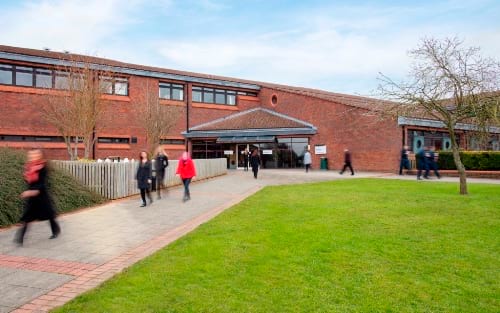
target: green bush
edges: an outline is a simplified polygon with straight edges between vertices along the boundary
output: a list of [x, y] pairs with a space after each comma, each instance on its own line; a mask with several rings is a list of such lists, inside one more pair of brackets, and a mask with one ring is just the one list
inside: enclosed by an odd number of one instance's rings
[[[26, 186], [23, 177], [23, 171], [25, 160], [25, 156], [23, 152], [4, 148], [0, 148], [0, 227], [10, 225], [18, 222], [22, 213], [23, 201], [19, 198], [19, 194], [25, 190]], [[58, 212], [68, 212], [79, 208], [92, 206], [104, 202], [104, 198], [97, 194], [92, 192], [77, 182], [74, 178], [58, 169], [49, 168], [49, 180], [48, 184]]]
[[[500, 151], [461, 151], [460, 155], [462, 162], [467, 170], [500, 170]], [[456, 168], [453, 158], [452, 152], [448, 151], [439, 152], [438, 164], [440, 169], [451, 170]]]

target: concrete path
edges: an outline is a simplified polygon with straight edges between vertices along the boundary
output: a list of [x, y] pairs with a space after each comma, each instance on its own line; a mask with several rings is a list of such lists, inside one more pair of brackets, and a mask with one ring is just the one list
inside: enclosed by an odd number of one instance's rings
[[[185, 203], [181, 201], [182, 189], [178, 187], [170, 189], [163, 198], [144, 208], [139, 207], [140, 201], [137, 196], [113, 202], [97, 207], [63, 215], [59, 219], [62, 230], [61, 236], [54, 240], [49, 240], [50, 230], [47, 222], [33, 223], [28, 231], [24, 246], [18, 248], [12, 241], [18, 226], [0, 230], [0, 312], [45, 312], [70, 300], [79, 294], [98, 285], [118, 272], [153, 253], [192, 230], [203, 223], [267, 185], [290, 184], [365, 177], [377, 177], [391, 179], [411, 179], [415, 180], [415, 176], [403, 176], [379, 173], [358, 173], [354, 176], [347, 174], [341, 175], [333, 171], [316, 171], [307, 173], [297, 170], [260, 170], [259, 179], [255, 180], [250, 172], [230, 171], [228, 175], [195, 183], [191, 186], [192, 200]], [[500, 183], [500, 180], [491, 180], [469, 179], [470, 182]], [[458, 178], [445, 178], [439, 181], [453, 181], [458, 182]]]

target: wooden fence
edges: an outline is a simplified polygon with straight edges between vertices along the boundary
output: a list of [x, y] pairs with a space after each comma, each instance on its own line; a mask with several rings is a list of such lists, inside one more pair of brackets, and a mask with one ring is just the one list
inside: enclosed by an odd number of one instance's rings
[[[51, 164], [55, 167], [65, 171], [74, 177], [81, 183], [86, 186], [91, 190], [109, 199], [116, 199], [134, 195], [139, 193], [135, 176], [139, 162], [99, 163], [85, 163], [74, 161], [51, 161]], [[220, 159], [194, 159], [197, 175], [194, 180], [195, 181], [227, 174], [227, 162], [225, 158]], [[167, 187], [181, 184], [181, 180], [175, 173], [178, 162], [177, 160], [169, 160], [169, 165], [166, 170], [164, 181]]]

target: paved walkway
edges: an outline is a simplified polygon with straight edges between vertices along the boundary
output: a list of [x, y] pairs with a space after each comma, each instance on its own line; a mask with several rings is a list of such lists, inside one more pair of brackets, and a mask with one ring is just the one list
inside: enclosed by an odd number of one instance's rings
[[[59, 219], [62, 229], [62, 235], [54, 240], [49, 240], [50, 230], [47, 222], [32, 223], [23, 247], [18, 247], [12, 242], [17, 226], [0, 231], [0, 312], [45, 312], [70, 300], [79, 294], [98, 285], [120, 271], [160, 249], [203, 223], [267, 185], [288, 184], [365, 177], [381, 177], [391, 179], [415, 179], [414, 176], [401, 176], [378, 173], [359, 173], [354, 176], [346, 174], [342, 176], [333, 171], [315, 171], [307, 174], [297, 170], [262, 170], [258, 180], [253, 179], [251, 172], [231, 171], [227, 175], [193, 184], [191, 190], [193, 199], [185, 203], [181, 202], [182, 194], [181, 188], [172, 188], [163, 198], [144, 208], [139, 207], [140, 201], [138, 196], [116, 201], [97, 207], [63, 215]], [[491, 180], [469, 179], [470, 182], [500, 183], [500, 180]], [[458, 181], [458, 178], [445, 178], [440, 181]]]

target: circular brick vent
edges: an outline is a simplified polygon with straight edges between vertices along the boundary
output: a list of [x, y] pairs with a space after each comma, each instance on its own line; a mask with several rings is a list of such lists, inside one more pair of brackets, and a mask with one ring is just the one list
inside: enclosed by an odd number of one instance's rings
[[275, 106], [278, 104], [278, 98], [276, 94], [273, 94], [271, 97], [271, 103], [274, 107]]

